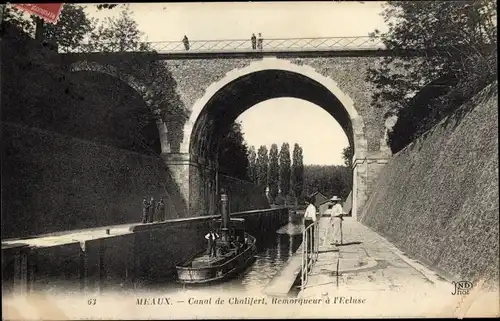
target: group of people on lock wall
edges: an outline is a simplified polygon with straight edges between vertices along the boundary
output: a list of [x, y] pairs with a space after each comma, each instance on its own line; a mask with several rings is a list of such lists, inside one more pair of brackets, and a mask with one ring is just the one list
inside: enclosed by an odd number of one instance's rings
[[166, 221], [165, 205], [162, 197], [157, 203], [152, 195], [149, 199], [145, 196], [143, 199], [142, 206], [143, 210], [142, 213], [142, 223], [149, 223], [161, 221]]

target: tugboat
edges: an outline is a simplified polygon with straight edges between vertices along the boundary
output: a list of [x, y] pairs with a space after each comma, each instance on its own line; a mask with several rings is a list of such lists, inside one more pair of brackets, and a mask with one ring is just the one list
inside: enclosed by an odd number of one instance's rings
[[254, 260], [257, 252], [256, 239], [251, 235], [245, 232], [245, 220], [242, 218], [230, 218], [228, 207], [228, 197], [223, 191], [221, 197], [222, 207], [221, 219], [213, 221], [215, 229], [220, 231], [220, 237], [215, 240], [215, 251], [216, 255], [212, 257], [207, 253], [198, 253], [181, 265], [176, 266], [178, 281], [184, 284], [202, 284], [225, 280], [230, 278], [245, 270]]

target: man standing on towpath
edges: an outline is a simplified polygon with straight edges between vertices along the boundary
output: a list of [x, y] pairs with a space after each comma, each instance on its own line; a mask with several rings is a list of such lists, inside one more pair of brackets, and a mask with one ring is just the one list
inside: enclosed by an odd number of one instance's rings
[[[306, 197], [305, 201], [308, 205], [305, 211], [304, 218], [304, 222], [305, 228], [315, 223], [317, 219], [316, 214], [316, 208], [312, 201], [310, 197]], [[308, 246], [309, 251], [312, 252], [314, 248], [314, 234], [315, 236], [314, 226], [310, 228], [310, 232], [308, 233], [312, 233], [312, 237], [310, 239]]]
[[328, 210], [330, 214], [330, 224], [333, 229], [333, 239], [330, 245], [338, 245], [342, 244], [343, 235], [342, 234], [342, 229], [343, 213], [344, 215], [343, 209], [340, 203], [341, 199], [337, 196], [333, 196], [331, 200], [330, 200], [333, 204], [332, 208]]

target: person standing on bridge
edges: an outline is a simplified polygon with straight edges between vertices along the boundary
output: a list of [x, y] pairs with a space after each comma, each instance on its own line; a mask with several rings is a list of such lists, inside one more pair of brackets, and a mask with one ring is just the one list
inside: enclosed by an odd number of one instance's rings
[[184, 37], [182, 41], [184, 45], [186, 51], [189, 51], [190, 49], [189, 40], [187, 36], [185, 34]]
[[[306, 196], [305, 201], [307, 205], [304, 215], [304, 222], [305, 228], [313, 224], [317, 221], [317, 217], [316, 214], [317, 210], [311, 198]], [[312, 236], [308, 245], [308, 249], [312, 252], [314, 248], [314, 241], [315, 229], [313, 225], [310, 229], [310, 233], [312, 233], [313, 237]]]
[[333, 204], [332, 208], [327, 210], [331, 216], [330, 217], [330, 224], [333, 228], [333, 241], [329, 244], [334, 245], [338, 245], [342, 244], [342, 222], [343, 218], [342, 217], [344, 213], [342, 207], [340, 203], [341, 199], [338, 196], [334, 196], [330, 199]]
[[263, 39], [261, 33], [259, 33], [258, 41], [257, 45], [259, 50], [262, 50], [263, 48]]
[[147, 223], [149, 220], [149, 202], [146, 196], [144, 196], [142, 204], [143, 202], [143, 208], [142, 223]]
[[256, 48], [257, 40], [255, 35], [253, 32], [251, 39], [252, 49], [255, 50]]

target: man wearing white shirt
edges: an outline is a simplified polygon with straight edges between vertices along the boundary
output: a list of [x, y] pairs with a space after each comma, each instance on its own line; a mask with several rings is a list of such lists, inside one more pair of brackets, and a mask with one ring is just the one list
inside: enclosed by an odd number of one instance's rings
[[[316, 208], [312, 201], [308, 196], [305, 200], [308, 205], [306, 208], [304, 216], [304, 222], [305, 228], [306, 228], [315, 222], [316, 222], [317, 218], [316, 213]], [[309, 250], [312, 252], [314, 248], [314, 227], [313, 227], [309, 229], [313, 236], [311, 239], [311, 241], [308, 246]]]
[[209, 231], [205, 236], [205, 239], [209, 241], [208, 242], [207, 253], [209, 257], [216, 257], [216, 241], [219, 237], [219, 235], [211, 225], [211, 227]]

